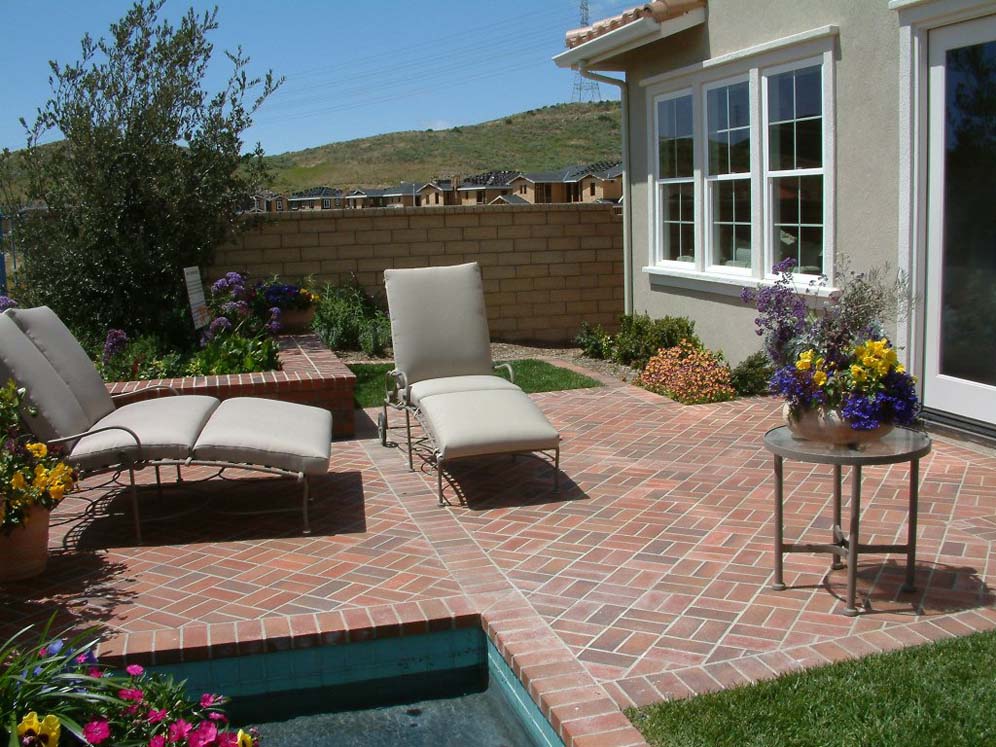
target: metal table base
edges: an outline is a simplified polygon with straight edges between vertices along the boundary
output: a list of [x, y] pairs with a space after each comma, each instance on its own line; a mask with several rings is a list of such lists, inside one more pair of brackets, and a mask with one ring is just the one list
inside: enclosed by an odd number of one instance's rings
[[[915, 567], [919, 474], [919, 459], [931, 450], [930, 439], [925, 434], [903, 428], [896, 429], [880, 441], [860, 446], [837, 446], [793, 439], [785, 425], [767, 432], [764, 439], [765, 445], [774, 455], [775, 496], [774, 571], [772, 590], [786, 589], [783, 577], [783, 554], [794, 552], [832, 554], [831, 571], [848, 567], [845, 615], [854, 617], [860, 613], [855, 604], [858, 556], [862, 554], [906, 553], [906, 576], [902, 591], [915, 592]], [[786, 457], [805, 462], [833, 465], [834, 470], [831, 541], [827, 543], [785, 543], [783, 537], [783, 507], [784, 493], [783, 462]], [[907, 542], [903, 544], [860, 544], [860, 526], [862, 465], [899, 463], [905, 461], [910, 462]], [[842, 489], [842, 467], [846, 465], [852, 466], [850, 515], [848, 530], [844, 532], [841, 507]]]

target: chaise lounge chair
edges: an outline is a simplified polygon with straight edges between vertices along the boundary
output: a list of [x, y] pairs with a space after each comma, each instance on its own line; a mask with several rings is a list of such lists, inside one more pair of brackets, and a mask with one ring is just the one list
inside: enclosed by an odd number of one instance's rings
[[47, 307], [8, 310], [0, 316], [0, 381], [13, 380], [26, 389], [29, 406], [21, 415], [36, 439], [65, 448], [67, 460], [85, 475], [112, 470], [129, 473], [136, 541], [141, 542], [141, 526], [134, 472], [137, 467], [155, 466], [158, 485], [161, 465], [179, 466], [198, 465], [244, 469], [294, 477], [303, 483], [302, 515], [304, 532], [308, 534], [309, 477], [327, 473], [332, 439], [331, 413], [319, 408], [259, 398], [234, 398], [221, 402], [211, 396], [179, 395], [169, 387], [160, 387], [162, 396], [119, 406], [115, 404], [132, 393], [110, 397], [101, 377], [79, 343], [54, 312]]
[[[396, 368], [387, 374], [384, 406], [378, 422], [381, 443], [387, 445], [388, 407], [405, 411], [409, 467], [414, 470], [411, 419], [417, 418], [432, 449], [432, 460], [436, 468], [439, 505], [447, 505], [443, 497], [442, 474], [445, 462], [484, 455], [553, 452], [555, 490], [559, 489], [560, 436], [536, 405], [514, 382], [512, 370], [506, 363], [496, 367], [491, 361], [489, 334], [480, 268], [475, 262], [456, 266], [386, 270], [385, 276]], [[508, 369], [509, 380], [493, 373], [499, 366]]]

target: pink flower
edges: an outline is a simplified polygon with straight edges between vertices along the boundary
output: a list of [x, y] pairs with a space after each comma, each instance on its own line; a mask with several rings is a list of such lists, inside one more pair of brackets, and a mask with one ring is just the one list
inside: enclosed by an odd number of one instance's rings
[[166, 743], [166, 738], [162, 735], [154, 735], [150, 740], [147, 747], [165, 747]]
[[96, 667], [92, 667], [88, 672], [88, 676], [95, 678], [99, 678], [103, 676], [102, 671]]
[[184, 740], [193, 728], [193, 725], [183, 719], [178, 719], [177, 721], [169, 725], [168, 732], [168, 742], [175, 743]]
[[133, 703], [135, 704], [130, 705], [125, 708], [125, 712], [129, 715], [135, 716], [139, 712], [140, 706], [138, 703]]
[[226, 715], [220, 712], [212, 712], [208, 714], [208, 718], [214, 721], [223, 723], [227, 723], [228, 719]]
[[142, 701], [144, 697], [144, 694], [142, 690], [133, 688], [129, 688], [125, 689], [118, 690], [118, 696], [123, 700], [129, 700], [137, 703]]
[[209, 721], [202, 721], [194, 731], [189, 734], [188, 739], [188, 743], [189, 747], [212, 747], [218, 735], [217, 727]]
[[237, 734], [230, 732], [224, 732], [219, 734], [216, 743], [216, 747], [238, 747], [238, 739]]
[[154, 724], [159, 723], [165, 719], [168, 714], [166, 709], [157, 710], [151, 708], [146, 718], [147, 723]]
[[104, 719], [97, 719], [84, 725], [83, 730], [83, 735], [89, 744], [98, 745], [110, 737], [110, 729], [108, 721]]
[[126, 667], [126, 671], [129, 675], [133, 677], [138, 677], [144, 673], [144, 669], [141, 665], [133, 664]]
[[213, 694], [205, 693], [200, 697], [200, 703], [201, 707], [205, 708], [209, 708], [216, 704], [220, 698], [219, 696]]

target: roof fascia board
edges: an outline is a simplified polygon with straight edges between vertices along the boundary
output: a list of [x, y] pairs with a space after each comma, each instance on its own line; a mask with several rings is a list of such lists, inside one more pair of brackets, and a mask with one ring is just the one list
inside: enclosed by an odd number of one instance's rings
[[701, 24], [706, 20], [706, 8], [695, 8], [679, 16], [660, 22], [648, 17], [641, 18], [565, 51], [553, 57], [554, 64], [563, 68], [582, 66], [592, 70], [601, 62], [631, 50], [659, 40]]

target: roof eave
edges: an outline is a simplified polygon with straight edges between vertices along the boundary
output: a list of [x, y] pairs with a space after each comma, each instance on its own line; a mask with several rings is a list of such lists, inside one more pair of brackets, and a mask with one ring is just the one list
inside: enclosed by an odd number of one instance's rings
[[[556, 65], [563, 68], [576, 68], [582, 66], [589, 69], [598, 69], [607, 61], [633, 49], [649, 44], [706, 22], [706, 11], [704, 7], [694, 8], [679, 16], [660, 22], [648, 17], [641, 18], [560, 53], [552, 58]], [[602, 69], [611, 69], [610, 65]]]

